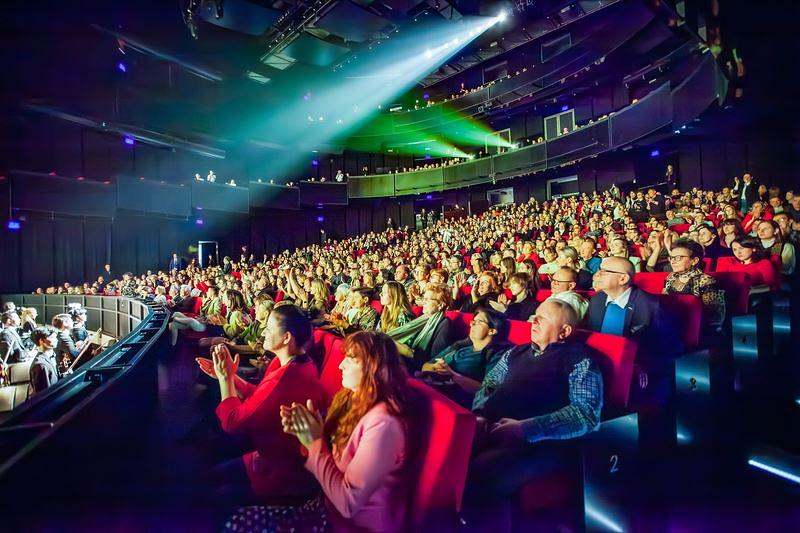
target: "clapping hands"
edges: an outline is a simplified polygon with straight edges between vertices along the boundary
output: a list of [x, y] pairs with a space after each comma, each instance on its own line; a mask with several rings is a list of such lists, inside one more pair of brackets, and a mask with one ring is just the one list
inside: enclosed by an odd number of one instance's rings
[[212, 359], [202, 358], [199, 357], [195, 359], [203, 373], [216, 380], [226, 380], [235, 376], [239, 366], [239, 356], [238, 354], [232, 359], [228, 347], [224, 344], [219, 344], [212, 348]]
[[305, 406], [296, 402], [289, 406], [280, 406], [281, 421], [284, 433], [295, 435], [304, 447], [309, 448], [313, 442], [323, 436], [323, 418], [319, 411], [314, 407], [313, 403], [309, 398]]

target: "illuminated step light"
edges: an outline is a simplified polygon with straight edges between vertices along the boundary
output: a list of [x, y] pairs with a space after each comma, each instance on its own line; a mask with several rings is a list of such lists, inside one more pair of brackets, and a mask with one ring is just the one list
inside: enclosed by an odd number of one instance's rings
[[749, 465], [792, 482], [800, 484], [800, 476], [794, 473], [781, 469], [777, 467], [761, 461], [761, 460], [751, 458], [747, 461]]

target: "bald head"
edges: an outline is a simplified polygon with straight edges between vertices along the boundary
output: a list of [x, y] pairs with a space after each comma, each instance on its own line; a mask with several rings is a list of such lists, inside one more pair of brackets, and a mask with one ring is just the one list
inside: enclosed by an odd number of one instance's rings
[[606, 257], [601, 264], [601, 268], [612, 271], [624, 273], [629, 277], [628, 284], [632, 282], [633, 277], [635, 273], [635, 268], [629, 259], [622, 257]]
[[541, 350], [545, 349], [548, 345], [565, 340], [571, 335], [578, 321], [577, 313], [572, 306], [565, 302], [558, 300], [549, 299], [538, 306], [535, 314], [531, 318], [531, 340]]
[[601, 267], [595, 274], [593, 278], [593, 286], [595, 290], [605, 292], [610, 298], [616, 298], [627, 290], [632, 284], [634, 274], [635, 270], [632, 264], [627, 258], [621, 257], [607, 257], [602, 260]]

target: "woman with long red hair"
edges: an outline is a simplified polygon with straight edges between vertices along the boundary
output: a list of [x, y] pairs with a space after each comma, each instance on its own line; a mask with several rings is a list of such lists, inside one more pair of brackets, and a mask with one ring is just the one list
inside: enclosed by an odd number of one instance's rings
[[406, 510], [411, 483], [408, 470], [412, 462], [408, 454], [409, 431], [411, 392], [406, 383], [407, 375], [393, 340], [381, 332], [359, 331], [345, 338], [344, 349], [345, 357], [340, 365], [343, 388], [335, 395], [325, 420], [312, 403], [281, 406], [281, 417], [284, 431], [297, 437], [309, 454], [304, 466], [319, 480], [325, 499], [311, 501], [300, 507], [253, 507], [241, 509], [225, 526], [230, 529], [245, 527], [271, 531], [294, 530], [374, 531], [391, 532], [404, 530], [406, 523]]

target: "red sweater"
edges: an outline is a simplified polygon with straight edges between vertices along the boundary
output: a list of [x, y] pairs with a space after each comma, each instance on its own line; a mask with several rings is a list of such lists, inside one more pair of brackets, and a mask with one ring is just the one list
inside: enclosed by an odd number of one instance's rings
[[315, 480], [304, 468], [305, 459], [301, 451], [302, 447], [296, 437], [283, 432], [280, 419], [279, 407], [294, 402], [305, 404], [306, 400], [311, 399], [315, 406], [323, 406], [323, 396], [315, 365], [307, 356], [282, 366], [277, 356], [270, 363], [264, 377], [257, 387], [237, 377], [235, 387], [244, 400], [235, 397], [227, 398], [218, 405], [216, 412], [224, 431], [231, 433], [242, 433], [248, 436], [255, 450], [244, 455], [243, 460], [253, 491], [257, 498], [265, 500], [279, 496], [311, 496], [318, 490]]

